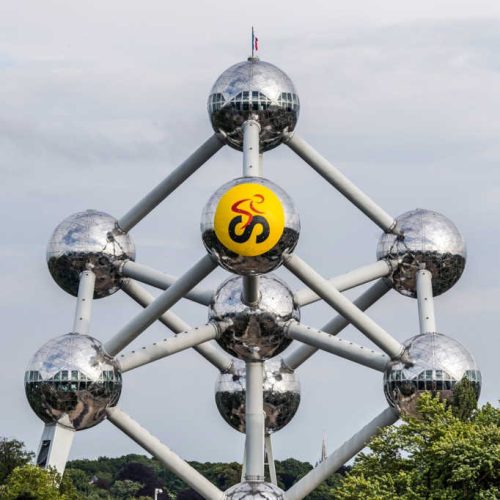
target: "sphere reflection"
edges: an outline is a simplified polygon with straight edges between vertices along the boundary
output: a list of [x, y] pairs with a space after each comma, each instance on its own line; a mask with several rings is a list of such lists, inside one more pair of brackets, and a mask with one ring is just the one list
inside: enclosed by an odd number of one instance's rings
[[94, 298], [101, 298], [115, 293], [120, 287], [120, 278], [116, 265], [120, 261], [135, 260], [135, 247], [129, 235], [118, 228], [116, 219], [106, 213], [93, 210], [88, 210], [71, 215], [59, 224], [52, 235], [47, 248], [47, 263], [52, 277], [61, 288], [72, 295], [77, 296], [80, 274], [87, 269], [91, 269], [96, 276]]
[[223, 322], [228, 325], [220, 335], [217, 341], [224, 350], [242, 360], [263, 360], [268, 359], [280, 353], [291, 343], [291, 339], [284, 336], [284, 325], [292, 319], [299, 320], [300, 314], [298, 307], [294, 301], [293, 293], [282, 281], [275, 277], [266, 275], [259, 277], [259, 284], [260, 300], [256, 305], [250, 306], [242, 303], [242, 278], [234, 277], [223, 282], [214, 295], [214, 300], [209, 309], [209, 321]]
[[58, 423], [76, 430], [86, 429], [100, 423], [105, 417], [106, 408], [117, 404], [121, 391], [122, 381], [120, 372], [114, 359], [105, 353], [101, 342], [89, 336], [70, 333], [51, 340], [44, 345], [33, 357], [25, 373], [25, 390], [31, 408], [46, 423]]
[[438, 395], [442, 400], [453, 401], [455, 390], [462, 384], [468, 384], [471, 388], [477, 401], [481, 388], [481, 374], [473, 358], [463, 345], [454, 339], [438, 333], [426, 333], [415, 336], [404, 343], [409, 357], [414, 364], [410, 367], [398, 361], [390, 363], [384, 375], [384, 389], [387, 400], [390, 404], [401, 412], [416, 417], [418, 413], [416, 408], [419, 397], [426, 392]]
[[251, 119], [259, 122], [261, 128], [260, 135], [260, 148], [261, 152], [269, 150], [279, 145], [283, 140], [284, 133], [293, 132], [298, 119], [300, 108], [299, 99], [293, 83], [285, 73], [275, 66], [255, 58], [251, 58], [232, 66], [222, 73], [213, 86], [208, 99], [208, 110], [211, 122], [215, 131], [224, 134], [229, 145], [236, 149], [241, 150], [243, 146], [243, 137], [242, 126], [245, 121]]
[[[264, 362], [264, 377], [263, 390], [264, 410], [266, 415], [265, 422], [265, 432], [269, 434], [279, 431], [289, 423], [296, 413], [300, 403], [300, 384], [295, 373], [284, 365], [282, 359], [274, 359]], [[216, 405], [221, 415], [229, 425], [240, 432], [245, 433], [245, 408], [246, 386], [246, 372], [245, 363], [239, 360], [234, 360], [234, 373], [221, 373], [216, 381], [215, 392]]]

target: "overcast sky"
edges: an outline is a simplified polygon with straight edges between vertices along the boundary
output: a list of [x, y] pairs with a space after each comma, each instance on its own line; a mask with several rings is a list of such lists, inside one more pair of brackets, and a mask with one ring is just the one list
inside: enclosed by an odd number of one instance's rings
[[[500, 4], [496, 1], [398, 1], [180, 2], [115, 0], [78, 2], [0, 2], [0, 202], [2, 221], [0, 256], [0, 303], [2, 350], [0, 369], [0, 435], [22, 439], [30, 449], [37, 449], [43, 425], [27, 405], [23, 388], [23, 371], [34, 352], [49, 339], [71, 331], [75, 301], [52, 281], [45, 263], [45, 246], [55, 226], [69, 214], [89, 208], [106, 211], [118, 218], [212, 134], [206, 111], [206, 99], [213, 82], [224, 69], [248, 56], [252, 23], [260, 40], [262, 59], [276, 64], [294, 80], [302, 103], [297, 131], [394, 216], [418, 207], [438, 210], [453, 220], [464, 235], [469, 250], [465, 274], [453, 289], [436, 299], [437, 329], [461, 341], [473, 353], [484, 375], [481, 403], [498, 400], [500, 301], [499, 269], [500, 157]], [[126, 374], [120, 406], [182, 457], [204, 461], [242, 460], [243, 436], [227, 426], [217, 412], [212, 392], [218, 372], [195, 352], [189, 351]], [[290, 456], [315, 462], [319, 457], [322, 437], [325, 431], [330, 452], [386, 407], [381, 374], [326, 354], [317, 354], [297, 371], [302, 384], [302, 403], [294, 420], [273, 438], [275, 455], [279, 460]], [[284, 146], [264, 155], [265, 175], [283, 187], [296, 200], [303, 227], [297, 253], [328, 277], [374, 261], [379, 230]], [[204, 254], [199, 232], [200, 211], [210, 195], [224, 182], [241, 174], [241, 154], [225, 147], [204, 167], [131, 232], [140, 262], [179, 275]], [[391, 292], [368, 312], [401, 342], [419, 332], [416, 301]], [[141, 452], [137, 446], [107, 422], [76, 435], [71, 458]], [[91, 333], [103, 341], [111, 337], [141, 309], [121, 292], [95, 302]], [[327, 305], [304, 307], [303, 322], [320, 328], [334, 313]], [[193, 326], [206, 321], [206, 309], [183, 301], [173, 309]], [[145, 332], [134, 345], [146, 345], [169, 334], [157, 324]], [[369, 342], [350, 327], [341, 336], [369, 346]], [[227, 274], [219, 270], [205, 282], [214, 288]], [[283, 269], [277, 273], [295, 289], [300, 285]]]

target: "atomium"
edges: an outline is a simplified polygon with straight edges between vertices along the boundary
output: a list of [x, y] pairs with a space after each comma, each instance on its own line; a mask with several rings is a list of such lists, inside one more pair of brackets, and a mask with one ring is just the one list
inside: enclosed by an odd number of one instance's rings
[[377, 251], [377, 259], [399, 259], [400, 263], [392, 274], [391, 278], [394, 288], [403, 295], [416, 298], [416, 274], [419, 269], [426, 269], [432, 273], [433, 295], [437, 296], [449, 290], [459, 279], [465, 267], [466, 255], [466, 249], [464, 239], [454, 224], [446, 217], [436, 212], [422, 209], [418, 209], [405, 213], [396, 219], [403, 234], [403, 238], [391, 233], [384, 233], [379, 240]]
[[243, 482], [237, 484], [225, 491], [225, 500], [285, 500], [285, 492], [275, 485], [267, 482]]
[[46, 423], [58, 423], [75, 430], [83, 430], [94, 426], [104, 420], [106, 408], [116, 404], [120, 396], [122, 384], [121, 374], [114, 359], [106, 354], [100, 341], [89, 336], [70, 333], [51, 340], [39, 349], [30, 362], [25, 373], [25, 391], [31, 408]]
[[[263, 400], [265, 416], [265, 434], [272, 434], [284, 428], [292, 419], [296, 413], [300, 403], [300, 384], [294, 371], [285, 366], [281, 359], [277, 358], [264, 362]], [[234, 368], [233, 373], [221, 373], [218, 377], [215, 388], [215, 401], [220, 414], [229, 425], [240, 432], [245, 433], [246, 366], [241, 360], [234, 360]]]
[[93, 210], [89, 210], [71, 215], [59, 224], [52, 235], [47, 248], [47, 263], [52, 277], [61, 288], [72, 295], [77, 296], [80, 274], [88, 268], [96, 275], [94, 298], [101, 298], [115, 293], [120, 287], [120, 278], [117, 267], [118, 262], [135, 259], [135, 247], [128, 234], [123, 232], [117, 225], [116, 219], [106, 213]]
[[300, 316], [299, 307], [295, 304], [293, 294], [285, 284], [275, 276], [259, 276], [259, 284], [260, 298], [258, 303], [252, 306], [244, 304], [242, 300], [242, 277], [236, 277], [228, 278], [216, 291], [213, 302], [209, 308], [209, 321], [223, 322], [227, 325], [217, 340], [220, 346], [227, 352], [243, 360], [264, 360], [280, 354], [292, 341], [284, 335], [284, 325], [291, 320], [299, 320]]
[[208, 201], [202, 213], [201, 226], [202, 240], [208, 252], [215, 257], [221, 266], [232, 273], [243, 275], [257, 275], [270, 272], [282, 264], [284, 253], [292, 253], [297, 244], [300, 232], [300, 220], [293, 201], [280, 187], [266, 179], [243, 177], [230, 181], [217, 190]]
[[294, 131], [298, 118], [300, 107], [298, 95], [292, 82], [286, 74], [274, 65], [255, 58], [250, 59], [232, 66], [220, 75], [213, 86], [208, 99], [208, 111], [213, 128], [217, 132], [222, 132], [230, 146], [241, 151], [243, 144], [242, 124], [247, 120], [256, 120], [260, 125], [260, 148], [261, 152], [269, 150], [279, 145], [283, 140], [286, 134]]
[[411, 338], [404, 344], [413, 365], [406, 365], [399, 361], [390, 363], [384, 375], [384, 391], [388, 402], [400, 412], [415, 417], [419, 415], [416, 406], [420, 395], [427, 392], [437, 395], [443, 400], [453, 402], [454, 394], [458, 387], [467, 384], [477, 400], [481, 389], [481, 374], [473, 358], [463, 345], [454, 339], [438, 333], [424, 333]]

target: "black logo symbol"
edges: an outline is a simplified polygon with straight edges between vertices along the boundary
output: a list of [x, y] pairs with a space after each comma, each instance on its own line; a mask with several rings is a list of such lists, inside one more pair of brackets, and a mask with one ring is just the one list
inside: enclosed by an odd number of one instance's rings
[[244, 243], [248, 241], [252, 235], [253, 231], [256, 226], [260, 226], [261, 230], [256, 239], [256, 243], [262, 243], [267, 240], [270, 234], [270, 228], [267, 219], [259, 215], [254, 215], [248, 223], [244, 227], [242, 234], [236, 234], [236, 226], [242, 222], [242, 216], [240, 215], [233, 218], [230, 222], [228, 232], [231, 239], [237, 243]]

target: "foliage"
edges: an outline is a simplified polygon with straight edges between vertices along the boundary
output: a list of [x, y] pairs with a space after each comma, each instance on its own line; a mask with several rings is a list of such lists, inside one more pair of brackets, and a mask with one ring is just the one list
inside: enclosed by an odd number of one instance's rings
[[34, 453], [25, 450], [23, 442], [14, 439], [10, 439], [3, 437], [5, 438], [0, 438], [0, 484], [2, 484], [13, 470], [17, 467], [30, 463], [34, 456]]
[[24, 465], [15, 468], [8, 477], [4, 485], [0, 487], [0, 497], [3, 500], [15, 500], [19, 499], [28, 500], [77, 500], [78, 496], [76, 490], [71, 482], [65, 481], [61, 484], [61, 478], [55, 469], [43, 469], [34, 465]]
[[123, 500], [127, 500], [135, 498], [136, 496], [143, 487], [143, 484], [133, 481], [127, 479], [125, 480], [116, 480], [110, 490], [110, 493], [115, 497]]
[[479, 410], [468, 412], [468, 398], [460, 411], [445, 407], [443, 403], [429, 395], [424, 395], [419, 402], [420, 419], [405, 418], [403, 425], [389, 427], [383, 430], [370, 443], [371, 452], [360, 453], [352, 470], [334, 491], [335, 498], [346, 500], [363, 498], [382, 500], [398, 498], [402, 500], [431, 499], [447, 500], [456, 499], [491, 499], [500, 498], [500, 411], [488, 404]]

